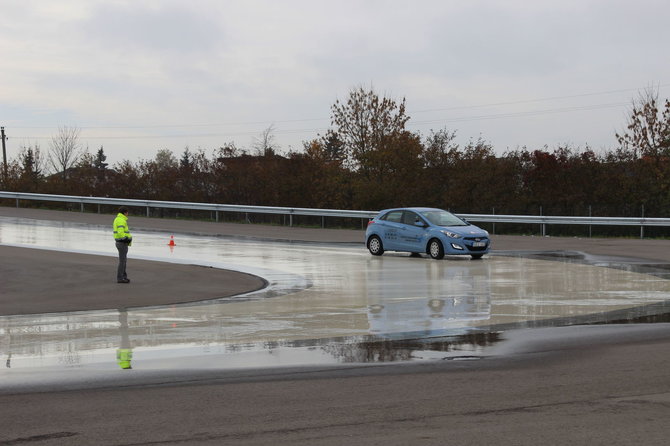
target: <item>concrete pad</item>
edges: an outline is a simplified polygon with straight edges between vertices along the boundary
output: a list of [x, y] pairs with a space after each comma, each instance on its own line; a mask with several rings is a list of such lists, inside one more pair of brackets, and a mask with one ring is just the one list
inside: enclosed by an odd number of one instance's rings
[[0, 246], [0, 276], [2, 280], [0, 296], [0, 315], [30, 314], [128, 308], [173, 304], [222, 298], [263, 288], [267, 284], [263, 279], [248, 274], [200, 266], [130, 259], [127, 270], [132, 282], [128, 284], [116, 284], [116, 273], [117, 257], [90, 255], [49, 250]]

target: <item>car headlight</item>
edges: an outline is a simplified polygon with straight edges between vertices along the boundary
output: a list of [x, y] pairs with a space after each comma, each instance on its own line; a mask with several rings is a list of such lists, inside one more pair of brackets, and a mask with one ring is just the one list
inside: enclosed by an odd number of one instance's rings
[[460, 234], [454, 233], [450, 231], [443, 230], [439, 231], [451, 238], [460, 238], [461, 236]]

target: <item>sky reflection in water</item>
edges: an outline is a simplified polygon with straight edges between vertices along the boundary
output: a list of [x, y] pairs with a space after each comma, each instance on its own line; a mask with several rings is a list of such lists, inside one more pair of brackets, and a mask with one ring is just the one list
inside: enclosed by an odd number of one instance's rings
[[[475, 357], [482, 348], [501, 339], [497, 332], [507, 327], [525, 327], [605, 321], [617, 315], [643, 316], [645, 312], [663, 312], [670, 295], [670, 281], [649, 274], [599, 266], [516, 257], [489, 256], [481, 261], [453, 257], [441, 261], [390, 254], [372, 258], [362, 244], [358, 248], [329, 245], [261, 242], [220, 237], [176, 236], [178, 244], [172, 251], [166, 244], [170, 234], [155, 232], [136, 232], [129, 262], [136, 258], [204, 265], [237, 270], [261, 276], [270, 282], [269, 288], [232, 299], [188, 305], [108, 311], [0, 317], [0, 351], [11, 368], [41, 367], [114, 368], [118, 350], [132, 349], [133, 368], [220, 367], [382, 361], [467, 357]], [[117, 256], [108, 229], [0, 217], [0, 244], [62, 250]]]

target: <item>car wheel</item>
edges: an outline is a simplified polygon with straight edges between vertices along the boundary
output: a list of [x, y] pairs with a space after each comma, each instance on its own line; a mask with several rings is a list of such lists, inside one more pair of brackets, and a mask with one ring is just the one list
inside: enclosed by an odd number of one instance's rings
[[481, 259], [483, 255], [484, 254], [471, 254], [472, 261], [473, 260]]
[[444, 258], [444, 249], [442, 243], [436, 239], [432, 239], [428, 245], [428, 254], [434, 259], [438, 260]]
[[374, 235], [368, 239], [367, 247], [371, 254], [377, 256], [381, 256], [384, 252], [383, 244], [381, 240], [378, 236]]

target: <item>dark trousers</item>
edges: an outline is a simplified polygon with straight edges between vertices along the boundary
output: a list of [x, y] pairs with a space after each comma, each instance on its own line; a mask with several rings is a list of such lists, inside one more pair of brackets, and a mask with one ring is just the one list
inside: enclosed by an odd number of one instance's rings
[[128, 245], [127, 243], [120, 242], [116, 241], [116, 247], [119, 253], [119, 261], [117, 271], [117, 281], [120, 280], [127, 279], [126, 268], [127, 261]]

